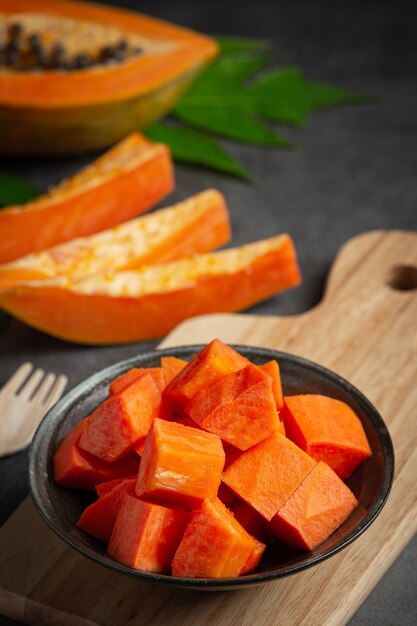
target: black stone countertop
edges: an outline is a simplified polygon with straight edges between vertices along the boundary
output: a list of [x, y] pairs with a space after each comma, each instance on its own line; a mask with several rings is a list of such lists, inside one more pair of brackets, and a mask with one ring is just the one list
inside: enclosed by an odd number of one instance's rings
[[[308, 78], [379, 96], [380, 103], [346, 107], [313, 116], [305, 130], [284, 129], [282, 134], [299, 144], [292, 152], [233, 145], [230, 150], [261, 179], [256, 186], [202, 169], [176, 165], [177, 190], [164, 205], [209, 187], [217, 187], [225, 194], [230, 209], [236, 245], [284, 232], [290, 233], [296, 242], [304, 281], [302, 287], [276, 297], [252, 309], [258, 314], [293, 314], [307, 310], [320, 301], [329, 267], [340, 246], [356, 234], [375, 229], [417, 229], [417, 41], [412, 0], [392, 2], [366, 0], [340, 3], [329, 0], [258, 0], [252, 4], [232, 1], [150, 0], [124, 0], [115, 4], [139, 10], [211, 34], [230, 34], [269, 38], [275, 40], [279, 62], [299, 65]], [[121, 347], [92, 348], [70, 345], [37, 332], [13, 320], [0, 341], [0, 386], [25, 359], [45, 369], [66, 373], [72, 386], [101, 367], [154, 347], [156, 341]], [[350, 621], [350, 626], [375, 625], [415, 625], [417, 612], [417, 539], [411, 542]], [[0, 167], [25, 178], [43, 190], [88, 162], [89, 157], [16, 161], [0, 159]], [[0, 460], [0, 525], [27, 495], [26, 467], [27, 454], [23, 452]], [[0, 617], [0, 625], [16, 623]]]

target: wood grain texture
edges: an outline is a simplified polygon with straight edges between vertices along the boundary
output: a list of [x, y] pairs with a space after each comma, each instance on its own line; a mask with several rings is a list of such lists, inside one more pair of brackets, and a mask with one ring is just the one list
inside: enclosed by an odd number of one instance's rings
[[310, 312], [298, 316], [282, 318], [235, 315], [209, 315], [184, 322], [163, 341], [162, 347], [205, 342], [217, 336], [223, 341], [276, 348], [312, 359], [334, 370], [352, 382], [375, 404], [389, 427], [396, 452], [396, 475], [392, 492], [385, 509], [369, 530], [351, 546], [331, 559], [307, 571], [263, 586], [241, 591], [208, 593], [173, 590], [135, 581], [101, 568], [68, 548], [43, 523], [30, 501], [26, 500], [0, 531], [0, 612], [31, 624], [106, 625], [215, 626], [332, 625], [344, 624], [366, 597], [417, 529], [417, 430], [414, 425], [417, 397], [417, 268], [417, 239], [417, 234], [390, 231], [365, 234], [347, 243], [337, 257], [330, 275], [324, 301]]

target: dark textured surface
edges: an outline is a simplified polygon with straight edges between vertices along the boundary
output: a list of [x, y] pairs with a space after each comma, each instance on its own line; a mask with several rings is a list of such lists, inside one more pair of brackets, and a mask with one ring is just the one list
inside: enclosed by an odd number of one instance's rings
[[[178, 199], [210, 186], [216, 186], [226, 195], [231, 211], [236, 244], [286, 231], [292, 234], [298, 247], [304, 282], [302, 287], [256, 307], [256, 313], [289, 314], [307, 310], [320, 300], [327, 272], [339, 247], [357, 233], [380, 228], [417, 229], [417, 162], [415, 144], [417, 136], [417, 39], [415, 35], [414, 4], [411, 0], [392, 2], [371, 1], [338, 3], [324, 0], [294, 2], [258, 0], [251, 5], [224, 0], [220, 2], [197, 2], [189, 0], [125, 0], [120, 6], [133, 7], [209, 33], [248, 35], [275, 39], [281, 62], [300, 65], [308, 77], [379, 96], [380, 104], [347, 107], [313, 116], [307, 128], [302, 130], [284, 129], [282, 133], [299, 145], [293, 152], [233, 146], [233, 153], [257, 174], [261, 182], [254, 187], [217, 174], [185, 166], [177, 166], [177, 190], [172, 199]], [[156, 343], [110, 348], [91, 348], [70, 346], [31, 330], [13, 321], [0, 341], [1, 364], [0, 385], [27, 358], [39, 365], [69, 375], [71, 386], [100, 368], [148, 349]], [[417, 612], [417, 543], [415, 539], [404, 552], [351, 620], [351, 626], [370, 624], [412, 626]], [[42, 191], [89, 160], [84, 158], [0, 162], [0, 167], [25, 177]], [[0, 462], [0, 522], [4, 521], [26, 494], [26, 453], [20, 453]]]

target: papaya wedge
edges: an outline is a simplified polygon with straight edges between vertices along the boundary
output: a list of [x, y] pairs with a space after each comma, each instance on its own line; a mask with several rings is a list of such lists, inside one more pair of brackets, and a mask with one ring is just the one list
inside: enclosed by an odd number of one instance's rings
[[235, 311], [246, 308], [279, 292], [299, 284], [300, 277], [294, 244], [288, 235], [282, 235], [237, 248], [193, 257], [155, 266], [94, 276], [75, 283], [66, 278], [23, 283], [0, 294], [0, 306], [29, 325], [66, 340], [86, 344], [105, 344], [126, 343], [162, 336], [186, 318], [206, 313]]
[[6, 263], [33, 252], [40, 251], [81, 236], [89, 235], [113, 226], [144, 212], [173, 190], [174, 184], [172, 162], [167, 147], [163, 144], [152, 143], [139, 133], [134, 133], [69, 179], [63, 181], [48, 193], [22, 206], [8, 207], [0, 212], [0, 263]]
[[[48, 0], [0, 0], [0, 27], [18, 23], [23, 27], [25, 33], [36, 33], [44, 45], [45, 51], [59, 43], [65, 47], [67, 57], [62, 65], [47, 67], [37, 67], [35, 71], [19, 71], [19, 66], [0, 73], [0, 154], [63, 154], [103, 148], [117, 142], [133, 130], [144, 128], [170, 110], [194, 76], [217, 54], [218, 47], [214, 40], [191, 31], [138, 13], [89, 3]], [[107, 49], [116, 51], [117, 45], [124, 41], [123, 53], [101, 58], [101, 53]], [[79, 54], [95, 63], [70, 64]]]
[[11, 288], [18, 283], [64, 276], [76, 280], [95, 274], [103, 273], [110, 270], [132, 269], [144, 264], [152, 265], [209, 251], [223, 244], [229, 239], [230, 229], [227, 209], [223, 196], [215, 190], [207, 190], [173, 206], [127, 222], [97, 234], [76, 239], [43, 251], [25, 256], [13, 262], [0, 265], [0, 291]]

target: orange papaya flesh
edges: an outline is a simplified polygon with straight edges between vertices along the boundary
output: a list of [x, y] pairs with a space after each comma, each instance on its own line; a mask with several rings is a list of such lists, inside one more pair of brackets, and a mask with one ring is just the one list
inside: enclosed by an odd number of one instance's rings
[[230, 488], [243, 500], [269, 521], [288, 499], [299, 485], [315, 466], [316, 462], [291, 441], [278, 432], [275, 432], [266, 439], [243, 453], [223, 474], [222, 480]]
[[281, 540], [287, 544], [307, 551], [312, 550], [326, 539], [347, 519], [358, 503], [355, 497], [351, 491], [328, 465], [320, 461], [273, 518], [270, 523], [271, 528]]
[[240, 576], [249, 573], [255, 569], [259, 564], [266, 549], [266, 545], [260, 541], [255, 538], [255, 543], [256, 543], [255, 547], [248, 558], [244, 566], [240, 572]]
[[173, 409], [181, 413], [185, 410], [187, 403], [195, 396], [198, 391], [226, 374], [242, 369], [248, 365], [249, 361], [232, 348], [217, 339], [214, 339], [196, 355], [193, 358], [178, 374], [169, 384], [163, 394], [168, 403], [172, 406]]
[[87, 425], [82, 433], [79, 444], [82, 449], [108, 462], [116, 461], [130, 451], [135, 443], [146, 435], [153, 421], [159, 414], [161, 395], [152, 377], [147, 374], [136, 379], [127, 387], [117, 394], [111, 396], [106, 400], [89, 416]]
[[350, 407], [343, 402], [326, 396], [311, 394], [305, 394], [294, 396], [286, 396], [284, 405], [283, 414], [287, 436], [312, 457], [318, 461], [322, 461], [328, 464], [338, 475], [342, 480], [346, 478], [371, 455], [371, 450], [363, 427], [358, 417]]
[[172, 559], [181, 540], [190, 517], [188, 512], [172, 509], [140, 500], [130, 495], [126, 495], [118, 512], [113, 530], [107, 550], [108, 554], [116, 560], [132, 568], [161, 573], [169, 573]]
[[[230, 229], [227, 208], [223, 196], [215, 190], [207, 190], [173, 206], [129, 221], [102, 232], [70, 241], [39, 252], [30, 254], [15, 261], [0, 265], [0, 291], [6, 290], [22, 282], [47, 279], [63, 276], [76, 281], [91, 275], [118, 270], [133, 269], [145, 264], [152, 265], [207, 252], [225, 243], [230, 237]], [[18, 218], [23, 221], [26, 215], [23, 210]], [[163, 184], [164, 174], [162, 170], [161, 175]], [[2, 228], [0, 216], [0, 233]]]
[[[287, 288], [297, 285], [300, 279], [293, 245], [289, 236], [283, 235], [278, 237], [233, 249], [212, 253], [136, 270], [93, 276], [73, 284], [64, 278], [23, 283], [0, 294], [0, 306], [19, 319], [34, 327], [66, 340], [86, 344], [104, 344], [127, 343], [162, 336], [183, 320], [200, 314], [243, 309]], [[97, 315], [90, 315], [93, 309]]]
[[255, 365], [249, 364], [243, 369], [224, 376], [199, 390], [186, 405], [186, 412], [203, 429], [218, 435], [221, 439], [244, 451], [263, 440], [278, 429], [279, 420], [274, 396], [272, 390], [272, 380]]
[[123, 481], [86, 508], [83, 512], [76, 524], [77, 527], [102, 542], [107, 544], [110, 539], [116, 518], [118, 512], [126, 494], [134, 496], [135, 490], [136, 478], [128, 479]]
[[[55, 22], [57, 32], [61, 27], [67, 50], [75, 45], [74, 40], [80, 30], [84, 34], [82, 51], [93, 45], [104, 31], [104, 39], [101, 44], [115, 40], [126, 39], [144, 53], [122, 62], [74, 71], [42, 71], [32, 72], [10, 71], [0, 77], [0, 130], [2, 137], [1, 151], [6, 154], [78, 153], [107, 146], [119, 140], [133, 130], [146, 127], [170, 110], [194, 76], [217, 54], [218, 47], [214, 40], [196, 33], [138, 13], [87, 3], [46, 0], [37, 0], [35, 17], [42, 18], [48, 28], [48, 21]], [[0, 0], [0, 13], [6, 13], [11, 20], [24, 22], [34, 16], [33, 0], [12, 0]], [[55, 30], [52, 22], [48, 29]]]
[[165, 387], [165, 377], [162, 368], [132, 368], [114, 380], [110, 385], [110, 394], [117, 394], [138, 378], [148, 373], [153, 379], [160, 392], [162, 392]]
[[278, 410], [282, 409], [284, 401], [279, 366], [278, 362], [274, 359], [259, 366], [261, 370], [269, 376], [270, 376], [273, 382], [272, 387], [273, 392], [276, 404]]
[[241, 526], [220, 500], [217, 498], [213, 500], [205, 499], [199, 510], [195, 512], [185, 531], [184, 535], [172, 561], [172, 572], [174, 576], [198, 578], [217, 578], [238, 576], [244, 567], [256, 546], [256, 542]]
[[225, 453], [225, 470], [228, 467], [242, 454], [242, 450], [225, 441], [223, 441], [223, 446]]
[[[93, 234], [127, 220], [147, 210], [174, 189], [172, 162], [166, 145], [151, 143], [138, 133], [134, 133], [67, 181], [63, 181], [48, 193], [22, 206], [13, 206], [2, 210], [0, 214], [0, 263], [6, 263], [33, 252], [37, 252], [75, 238]], [[9, 271], [13, 275], [13, 268]]]
[[169, 356], [167, 357], [161, 357], [161, 365], [163, 370], [165, 374], [166, 385], [168, 385], [176, 376], [187, 364], [187, 361], [180, 359], [176, 357]]
[[133, 451], [141, 457], [143, 456], [144, 449], [146, 438], [147, 437], [145, 437], [141, 439], [136, 443], [135, 443], [133, 447]]
[[231, 511], [237, 520], [250, 535], [264, 544], [274, 544], [277, 540], [276, 535], [272, 532], [264, 518], [260, 516], [260, 514], [242, 500], [235, 497], [233, 501], [228, 506]]
[[81, 449], [78, 444], [87, 423], [86, 419], [75, 426], [59, 445], [53, 460], [53, 472], [55, 482], [61, 486], [71, 488], [93, 490], [96, 484], [119, 479], [129, 478], [138, 473], [139, 459], [135, 454], [129, 454], [115, 463], [108, 463]]
[[[115, 479], [110, 481], [96, 484], [94, 488], [99, 498], [100, 498], [109, 493], [113, 489], [121, 484], [127, 478], [123, 478], [119, 479]], [[136, 476], [131, 476], [128, 478], [137, 478], [137, 473]]]
[[236, 500], [236, 496], [234, 492], [227, 487], [223, 482], [219, 486], [217, 496], [223, 504], [224, 504], [229, 508], [231, 508], [231, 504]]
[[136, 496], [166, 506], [173, 506], [186, 509], [197, 508], [205, 498], [212, 498], [216, 497], [224, 464], [224, 453], [220, 439], [216, 435], [157, 418], [153, 423], [146, 440], [140, 466], [136, 490]]

